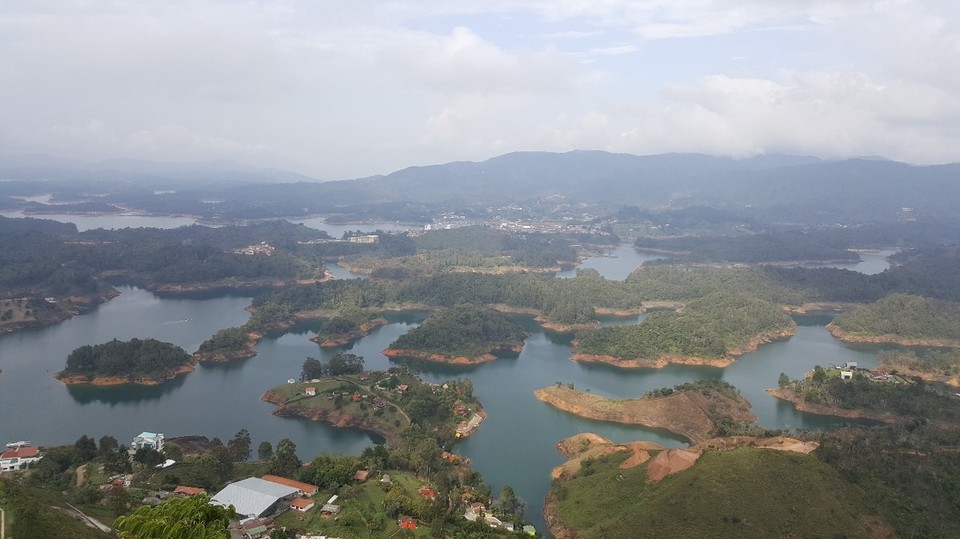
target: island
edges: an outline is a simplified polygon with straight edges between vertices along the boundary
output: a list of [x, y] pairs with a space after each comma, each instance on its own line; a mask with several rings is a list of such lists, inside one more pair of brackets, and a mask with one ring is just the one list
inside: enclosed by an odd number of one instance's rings
[[517, 323], [498, 311], [469, 304], [462, 304], [451, 309], [436, 312], [427, 317], [421, 325], [401, 336], [382, 352], [390, 358], [413, 358], [453, 364], [478, 364], [495, 360], [501, 353], [520, 353], [527, 335]]
[[195, 361], [181, 348], [173, 344], [150, 338], [142, 339], [135, 338], [128, 341], [113, 340], [106, 343], [91, 346], [85, 345], [77, 348], [68, 355], [65, 369], [56, 375], [57, 379], [67, 384], [117, 385], [122, 384], [154, 385], [169, 381], [179, 375], [193, 372]]
[[858, 419], [869, 419], [890, 423], [909, 423], [918, 418], [939, 423], [960, 426], [960, 402], [955, 395], [945, 393], [926, 383], [922, 378], [905, 376], [898, 372], [884, 369], [871, 371], [851, 365], [822, 367], [818, 365], [802, 379], [792, 380], [783, 373], [780, 377], [778, 388], [766, 390], [773, 396], [792, 403], [800, 411], [815, 414]]
[[[370, 431], [385, 438], [389, 445], [395, 446], [400, 442], [403, 433], [413, 425], [451, 443], [460, 438], [468, 437], [479, 427], [486, 415], [481, 403], [474, 395], [472, 383], [468, 380], [449, 380], [439, 385], [421, 381], [407, 369], [395, 367], [385, 371], [364, 371], [345, 373], [339, 370], [328, 371], [319, 377], [290, 382], [273, 387], [261, 396], [261, 400], [277, 405], [273, 415], [286, 417], [293, 416], [327, 422], [338, 427], [352, 427]], [[335, 356], [330, 363], [338, 361]]]
[[639, 398], [616, 400], [582, 391], [561, 383], [539, 389], [535, 393], [538, 399], [559, 409], [589, 419], [637, 425], [666, 430], [691, 442], [696, 443], [715, 436], [743, 432], [756, 420], [749, 403], [734, 386], [721, 380], [701, 380], [651, 392]]
[[389, 323], [386, 319], [373, 312], [357, 308], [342, 308], [333, 316], [325, 320], [319, 332], [309, 340], [317, 343], [322, 347], [339, 347], [352, 343], [369, 334], [375, 329]]
[[655, 443], [639, 441], [619, 445], [590, 432], [562, 440], [556, 447], [570, 460], [553, 471], [554, 480], [544, 502], [544, 516], [551, 533], [558, 539], [596, 539], [679, 537], [785, 537], [792, 531], [812, 530], [832, 536], [857, 537], [880, 537], [891, 530], [861, 490], [812, 453], [820, 445], [815, 441], [779, 436], [715, 438], [687, 448], [665, 448]]
[[889, 344], [905, 346], [960, 348], [960, 303], [940, 300], [905, 294], [891, 294], [871, 304], [838, 314], [827, 328], [834, 336], [847, 342]]
[[220, 363], [238, 359], [252, 357], [256, 355], [255, 347], [262, 335], [248, 332], [242, 328], [236, 327], [221, 330], [202, 343], [197, 351], [192, 356], [195, 361]]
[[572, 359], [576, 361], [605, 363], [622, 368], [661, 368], [670, 363], [719, 367], [726, 367], [742, 354], [753, 351], [761, 344], [789, 337], [796, 333], [796, 324], [781, 307], [771, 302], [741, 294], [717, 292], [692, 301], [677, 311], [665, 311], [653, 312], [640, 324], [599, 328], [578, 333], [574, 342]]

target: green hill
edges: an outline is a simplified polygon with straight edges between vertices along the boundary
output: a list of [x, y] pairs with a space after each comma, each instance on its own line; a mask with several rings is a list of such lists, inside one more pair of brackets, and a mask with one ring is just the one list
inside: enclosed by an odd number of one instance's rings
[[862, 492], [843, 481], [837, 472], [812, 455], [744, 447], [729, 451], [706, 451], [692, 468], [654, 483], [646, 482], [646, 464], [624, 470], [618, 466], [627, 458], [627, 453], [612, 453], [584, 466], [579, 474], [568, 480], [555, 482], [548, 497], [555, 500], [555, 514], [563, 525], [576, 531], [578, 537], [611, 539], [622, 538], [728, 538], [875, 537], [878, 530], [867, 527], [872, 523], [886, 529], [882, 524], [869, 519]]

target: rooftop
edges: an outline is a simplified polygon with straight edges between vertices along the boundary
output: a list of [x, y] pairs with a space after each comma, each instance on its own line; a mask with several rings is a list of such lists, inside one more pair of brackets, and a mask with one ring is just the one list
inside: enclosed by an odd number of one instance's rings
[[216, 504], [224, 506], [233, 505], [238, 515], [251, 516], [258, 516], [265, 511], [279, 499], [296, 494], [299, 489], [252, 477], [228, 485], [214, 496], [211, 501]]
[[311, 495], [317, 492], [318, 486], [274, 475], [263, 475], [261, 478], [262, 480], [293, 488], [306, 494]]

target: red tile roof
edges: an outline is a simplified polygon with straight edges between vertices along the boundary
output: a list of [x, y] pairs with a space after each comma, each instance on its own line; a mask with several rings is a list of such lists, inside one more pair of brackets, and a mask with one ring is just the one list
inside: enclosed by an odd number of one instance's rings
[[296, 498], [291, 501], [291, 505], [302, 510], [305, 510], [314, 505], [314, 502], [311, 500], [303, 498]]
[[22, 446], [15, 449], [3, 452], [0, 458], [6, 459], [11, 458], [31, 458], [36, 457], [39, 453], [39, 449], [36, 447]]
[[189, 496], [193, 496], [202, 493], [206, 492], [205, 489], [197, 487], [186, 486], [177, 486], [173, 492], [173, 494], [183, 494]]
[[263, 475], [261, 479], [297, 489], [301, 491], [308, 496], [316, 493], [318, 489], [317, 486], [290, 479], [274, 475]]

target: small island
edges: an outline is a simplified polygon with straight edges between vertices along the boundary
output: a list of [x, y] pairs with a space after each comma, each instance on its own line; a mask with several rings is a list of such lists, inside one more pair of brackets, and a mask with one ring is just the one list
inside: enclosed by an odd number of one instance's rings
[[240, 327], [222, 329], [202, 343], [197, 351], [193, 355], [193, 360], [204, 362], [225, 362], [237, 359], [252, 357], [256, 355], [255, 346], [260, 338], [259, 334], [251, 333]]
[[519, 353], [527, 336], [518, 324], [502, 313], [470, 304], [464, 304], [451, 309], [433, 313], [419, 326], [398, 338], [383, 353], [391, 358], [413, 358], [453, 364], [478, 364], [495, 360], [501, 353]]
[[538, 399], [559, 409], [589, 419], [637, 425], [666, 430], [695, 443], [717, 436], [748, 432], [756, 418], [752, 413], [750, 405], [733, 386], [721, 380], [703, 380], [654, 391], [635, 399], [615, 400], [575, 389], [560, 383], [535, 391]]
[[740, 294], [714, 293], [690, 302], [678, 311], [653, 312], [640, 324], [600, 328], [578, 333], [573, 345], [572, 360], [586, 362], [600, 362], [623, 368], [661, 368], [669, 364], [703, 365], [721, 368], [729, 365], [739, 356], [755, 350], [761, 344], [789, 337], [796, 333], [796, 324], [780, 306], [770, 302]]
[[104, 344], [80, 346], [68, 355], [65, 369], [56, 375], [57, 379], [67, 384], [115, 385], [124, 384], [154, 385], [169, 381], [179, 375], [194, 371], [194, 360], [179, 346], [154, 339], [139, 339], [135, 338], [128, 341], [113, 340]]
[[389, 323], [386, 319], [373, 312], [353, 307], [355, 308], [341, 308], [336, 315], [325, 320], [319, 332], [309, 340], [317, 343], [322, 347], [335, 347], [344, 346], [358, 340], [363, 337], [370, 334], [373, 330]]
[[404, 431], [415, 425], [451, 442], [470, 435], [476, 430], [486, 416], [481, 403], [474, 395], [472, 383], [468, 380], [450, 380], [440, 384], [433, 384], [422, 381], [406, 369], [395, 367], [385, 371], [363, 371], [363, 357], [342, 353], [336, 355], [325, 365], [312, 358], [306, 358], [300, 381], [291, 381], [271, 388], [260, 399], [277, 405], [273, 415], [302, 417], [316, 421], [324, 421], [339, 427], [354, 427], [370, 431], [384, 437], [392, 447], [398, 444]]
[[904, 294], [892, 294], [873, 303], [837, 315], [826, 328], [836, 337], [847, 342], [887, 344], [896, 344], [904, 346], [960, 348], [960, 303], [939, 300]]

